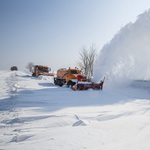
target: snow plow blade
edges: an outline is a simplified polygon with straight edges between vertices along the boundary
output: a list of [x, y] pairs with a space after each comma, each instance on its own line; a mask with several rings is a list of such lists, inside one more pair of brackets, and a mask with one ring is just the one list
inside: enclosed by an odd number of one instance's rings
[[103, 86], [105, 78], [104, 76], [103, 82], [102, 80], [100, 83], [89, 82], [89, 83], [84, 82], [86, 83], [82, 82], [77, 82], [72, 88], [74, 91], [79, 90], [87, 90], [91, 88], [91, 89], [96, 90], [102, 90], [103, 88]]
[[50, 76], [54, 77], [54, 73], [41, 73], [40, 75], [39, 73], [39, 77], [41, 75], [46, 76]]

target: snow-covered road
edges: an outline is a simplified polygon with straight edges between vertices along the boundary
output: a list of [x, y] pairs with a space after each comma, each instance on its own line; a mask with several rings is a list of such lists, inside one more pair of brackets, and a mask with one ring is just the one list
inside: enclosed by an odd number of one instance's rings
[[[108, 86], [107, 82], [105, 83], [103, 92], [102, 90], [74, 91], [65, 87], [54, 86], [52, 77], [44, 77], [34, 78], [28, 73], [19, 71], [15, 72], [5, 71], [0, 71], [0, 145], [0, 149], [10, 150], [30, 150], [28, 149], [37, 150], [81, 150], [85, 149], [90, 150], [150, 150], [150, 93], [145, 89], [139, 89], [128, 86], [117, 88], [119, 87]], [[135, 83], [133, 87], [137, 87]]]

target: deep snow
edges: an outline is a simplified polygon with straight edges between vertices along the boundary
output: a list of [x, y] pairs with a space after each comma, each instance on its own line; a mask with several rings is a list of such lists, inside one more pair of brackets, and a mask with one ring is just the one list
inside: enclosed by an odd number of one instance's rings
[[45, 77], [33, 78], [29, 73], [17, 71], [18, 72], [0, 71], [0, 115], [0, 149], [10, 150], [24, 150], [28, 149], [45, 150], [81, 150], [85, 149], [102, 150], [150, 150], [150, 105], [149, 82], [135, 81], [130, 84], [118, 87], [108, 84], [106, 79], [103, 90], [74, 91], [69, 88], [54, 86], [52, 77]]

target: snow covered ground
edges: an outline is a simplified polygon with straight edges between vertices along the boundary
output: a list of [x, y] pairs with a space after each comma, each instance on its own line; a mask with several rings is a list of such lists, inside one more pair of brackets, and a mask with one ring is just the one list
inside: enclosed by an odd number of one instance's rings
[[0, 150], [30, 150], [28, 149], [37, 150], [83, 150], [85, 149], [90, 150], [150, 150], [150, 90], [149, 82], [134, 81], [130, 84], [126, 84], [121, 86], [111, 85], [107, 80], [104, 84], [104, 90], [73, 91], [70, 88], [54, 86], [52, 77], [45, 77], [33, 78], [29, 73], [18, 71], [14, 72], [6, 71], [0, 71]]

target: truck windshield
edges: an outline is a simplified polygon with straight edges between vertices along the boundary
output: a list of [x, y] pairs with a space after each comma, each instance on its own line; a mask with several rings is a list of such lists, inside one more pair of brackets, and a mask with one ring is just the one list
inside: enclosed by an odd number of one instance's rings
[[78, 74], [82, 74], [82, 72], [80, 71], [78, 71]]
[[38, 67], [39, 72], [40, 71], [43, 71], [48, 72], [49, 70], [49, 68]]
[[75, 70], [71, 70], [71, 74], [77, 74], [79, 73]]
[[71, 70], [71, 74], [81, 74], [81, 71], [73, 70]]

